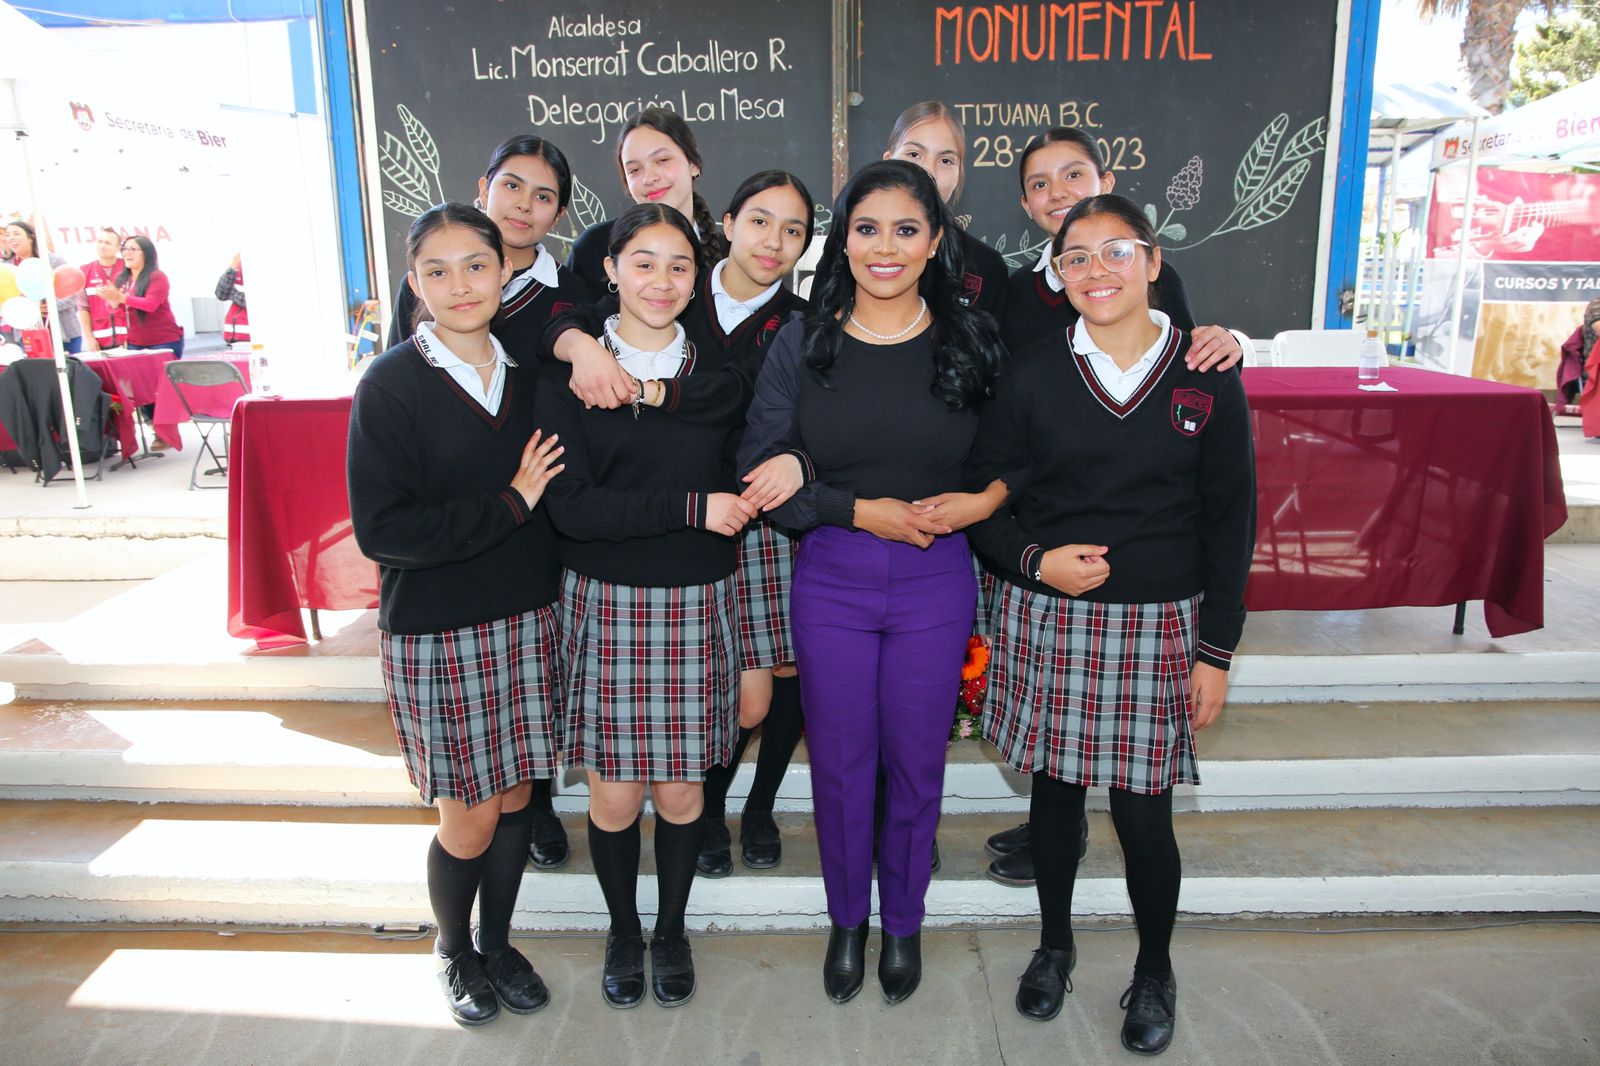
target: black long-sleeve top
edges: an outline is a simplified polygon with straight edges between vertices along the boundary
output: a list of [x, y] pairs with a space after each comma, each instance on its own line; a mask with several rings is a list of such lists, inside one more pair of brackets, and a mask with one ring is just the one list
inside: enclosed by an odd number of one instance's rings
[[[724, 331], [718, 318], [711, 283], [712, 271], [703, 271], [697, 283], [697, 295], [678, 317], [689, 339], [700, 353], [720, 353], [716, 369], [664, 380], [661, 409], [692, 421], [742, 429], [762, 363], [779, 329], [792, 313], [809, 310], [808, 301], [781, 287], [763, 306], [729, 332]], [[562, 333], [575, 328], [590, 336], [598, 336], [608, 317], [618, 311], [617, 296], [609, 295], [594, 303], [581, 306], [554, 317], [547, 326], [541, 357], [553, 361], [553, 346]]]
[[739, 470], [747, 470], [776, 454], [795, 453], [806, 470], [807, 483], [771, 516], [781, 525], [801, 531], [824, 523], [852, 528], [855, 500], [888, 497], [907, 501], [963, 488], [962, 468], [978, 428], [978, 415], [971, 407], [953, 410], [932, 392], [934, 353], [932, 329], [901, 343], [873, 345], [845, 335], [828, 382], [803, 363], [804, 319], [796, 314], [778, 332], [760, 372], [739, 457]]
[[1108, 546], [1109, 580], [1078, 598], [1094, 602], [1165, 602], [1205, 593], [1199, 612], [1199, 659], [1226, 670], [1241, 634], [1245, 613], [1243, 597], [1255, 540], [1254, 456], [1249, 415], [1241, 378], [1236, 372], [1202, 374], [1185, 368], [1188, 333], [1173, 328], [1157, 365], [1126, 403], [1117, 403], [1100, 387], [1087, 358], [1071, 351], [1069, 334], [1046, 338], [1014, 354], [983, 419], [967, 469], [976, 485], [1026, 462], [1030, 475], [1013, 501], [967, 532], [976, 549], [1016, 585], [1055, 596], [1064, 594], [1034, 578], [1043, 552], [1066, 543]]
[[[1002, 337], [1009, 351], [1018, 352], [1042, 338], [1059, 335], [1081, 317], [1065, 293], [1051, 290], [1042, 272], [1027, 264], [1012, 274], [1007, 285], [1008, 292], [1003, 317], [999, 318]], [[1153, 287], [1158, 309], [1166, 313], [1174, 326], [1188, 333], [1195, 327], [1192, 310], [1183, 283], [1176, 270], [1164, 259]]]
[[[962, 271], [960, 301], [964, 306], [989, 313], [998, 324], [1004, 321], [1008, 297], [1008, 269], [1003, 256], [966, 231], [958, 230], [961, 247], [961, 263]], [[833, 268], [833, 263], [819, 263], [810, 292], [815, 296], [819, 294]]]
[[534, 376], [524, 370], [507, 372], [499, 411], [492, 415], [442, 371], [430, 365], [410, 340], [379, 355], [363, 375], [354, 395], [347, 450], [347, 475], [353, 530], [361, 551], [380, 565], [379, 627], [387, 632], [413, 634], [438, 632], [524, 613], [554, 602], [560, 590], [556, 540], [543, 507], [531, 511], [510, 484], [534, 427]]
[[608, 254], [609, 239], [616, 219], [608, 219], [589, 226], [572, 242], [564, 268], [573, 274], [595, 294], [606, 291], [609, 280], [604, 270], [603, 263]]
[[[594, 298], [593, 290], [566, 267], [557, 267], [557, 286], [553, 288], [532, 280], [510, 300], [504, 301], [490, 329], [513, 360], [526, 369], [532, 369], [536, 361], [546, 355], [542, 333], [553, 317], [558, 317], [576, 306], [588, 303]], [[392, 347], [409, 339], [414, 331], [413, 320], [420, 301], [403, 275], [396, 284], [394, 307], [387, 342]]]
[[[536, 408], [538, 426], [561, 437], [565, 470], [552, 481], [544, 497], [558, 535], [562, 564], [574, 571], [609, 583], [645, 587], [673, 587], [713, 583], [731, 575], [737, 559], [737, 541], [705, 530], [708, 495], [715, 492], [735, 492], [731, 427], [699, 425], [654, 408], [585, 409], [569, 387], [570, 367], [556, 364], [544, 366]], [[693, 346], [683, 374], [715, 370], [715, 358], [704, 360]]]

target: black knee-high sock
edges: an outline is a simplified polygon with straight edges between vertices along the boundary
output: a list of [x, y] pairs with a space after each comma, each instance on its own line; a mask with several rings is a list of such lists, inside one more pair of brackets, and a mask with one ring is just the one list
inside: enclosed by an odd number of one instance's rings
[[802, 733], [803, 724], [798, 676], [774, 676], [771, 707], [763, 723], [754, 779], [745, 806], [746, 811], [772, 812], [776, 797]]
[[530, 799], [530, 807], [537, 805], [538, 809], [547, 810], [553, 809], [553, 778], [535, 779], [531, 782], [532, 788]]
[[488, 852], [469, 858], [460, 858], [449, 853], [435, 836], [430, 846], [427, 859], [427, 875], [430, 900], [438, 930], [439, 949], [448, 957], [471, 947], [470, 920], [473, 901], [477, 893]]
[[590, 817], [588, 824], [589, 845], [594, 868], [610, 913], [611, 932], [619, 936], [640, 935], [642, 931], [637, 905], [637, 884], [641, 846], [640, 822], [638, 817], [625, 829], [613, 832], [601, 830]]
[[1139, 794], [1114, 788], [1109, 791], [1111, 812], [1125, 860], [1125, 877], [1139, 933], [1139, 949], [1134, 968], [1137, 973], [1164, 978], [1171, 973], [1170, 946], [1181, 880], [1181, 861], [1172, 826], [1172, 790], [1152, 795]]
[[1041, 946], [1068, 951], [1074, 946], [1071, 918], [1079, 849], [1079, 825], [1083, 814], [1086, 792], [1083, 786], [1062, 782], [1040, 771], [1034, 773], [1029, 817], [1030, 837], [1042, 923]]
[[726, 765], [714, 765], [707, 770], [704, 782], [704, 805], [703, 816], [717, 820], [725, 818], [727, 794], [754, 730], [740, 726], [732, 756]]
[[532, 824], [532, 811], [529, 805], [518, 810], [501, 815], [489, 847], [484, 855], [484, 862], [478, 894], [479, 908], [479, 950], [486, 952], [499, 950], [508, 946], [510, 925], [527, 860]]
[[670, 822], [657, 813], [655, 821], [654, 849], [658, 886], [658, 910], [654, 931], [655, 936], [681, 936], [684, 932], [684, 920], [689, 894], [695, 878], [696, 864], [703, 828], [699, 820], [681, 824]]

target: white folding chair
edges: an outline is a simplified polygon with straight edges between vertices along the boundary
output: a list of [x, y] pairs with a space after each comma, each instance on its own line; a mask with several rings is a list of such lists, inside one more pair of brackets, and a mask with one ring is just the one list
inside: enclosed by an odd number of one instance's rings
[[1360, 350], [1366, 334], [1352, 329], [1330, 330], [1293, 330], [1277, 333], [1272, 342], [1272, 365], [1283, 367], [1355, 367], [1359, 365]]

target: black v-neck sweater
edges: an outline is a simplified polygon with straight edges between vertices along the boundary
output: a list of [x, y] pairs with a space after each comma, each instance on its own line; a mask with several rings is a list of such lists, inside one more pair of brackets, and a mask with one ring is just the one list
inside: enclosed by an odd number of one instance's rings
[[508, 372], [498, 413], [492, 416], [443, 371], [429, 364], [411, 340], [376, 357], [361, 378], [353, 399], [347, 456], [347, 478], [353, 530], [361, 551], [380, 565], [379, 628], [389, 633], [434, 633], [521, 614], [555, 602], [559, 591], [559, 564], [555, 537], [542, 505], [531, 512], [510, 484], [534, 426], [535, 375]]
[[967, 532], [979, 554], [1019, 586], [1058, 597], [1064, 593], [1033, 579], [1042, 552], [1064, 544], [1107, 545], [1110, 579], [1078, 598], [1094, 602], [1137, 603], [1174, 601], [1204, 592], [1199, 618], [1200, 659], [1226, 670], [1246, 617], [1243, 596], [1255, 540], [1254, 456], [1249, 414], [1239, 373], [1199, 373], [1184, 366], [1189, 334], [1173, 328], [1160, 360], [1129, 400], [1118, 404], [1099, 384], [1087, 359], [1072, 352], [1067, 332], [1038, 342], [1013, 355], [994, 399], [985, 408], [967, 470], [975, 486], [1026, 464], [1030, 474], [1013, 501]]

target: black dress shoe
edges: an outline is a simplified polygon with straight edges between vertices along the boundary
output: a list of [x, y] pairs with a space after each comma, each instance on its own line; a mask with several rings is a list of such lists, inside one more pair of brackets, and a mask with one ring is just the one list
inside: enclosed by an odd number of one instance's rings
[[621, 1009], [631, 1008], [639, 1004], [643, 997], [645, 984], [644, 947], [641, 935], [619, 936], [611, 933], [607, 939], [602, 978], [602, 995], [607, 1005]]
[[732, 872], [731, 837], [726, 822], [722, 818], [702, 817], [703, 833], [696, 865], [696, 873], [700, 876], [710, 878], [720, 878], [728, 876]]
[[1021, 978], [1015, 1001], [1017, 1011], [1024, 1016], [1039, 1021], [1053, 1020], [1060, 1012], [1066, 995], [1072, 991], [1070, 975], [1076, 963], [1076, 947], [1069, 951], [1040, 947], [1035, 950], [1028, 966]]
[[495, 990], [484, 971], [482, 957], [469, 947], [451, 956], [440, 955], [435, 947], [438, 980], [448, 1008], [457, 1023], [468, 1027], [486, 1024], [498, 1016], [500, 1005]]
[[508, 946], [502, 949], [481, 954], [484, 972], [491, 984], [500, 1003], [505, 1009], [518, 1014], [534, 1014], [549, 1004], [549, 993], [542, 980], [530, 963], [515, 947]]
[[896, 936], [883, 932], [878, 969], [881, 992], [886, 1003], [893, 1005], [903, 1002], [911, 996], [919, 984], [922, 970], [920, 951], [920, 932], [903, 937]]
[[570, 858], [570, 850], [565, 829], [551, 807], [542, 807], [536, 799], [532, 805], [532, 836], [529, 848], [529, 861], [536, 869], [548, 871], [558, 869], [566, 865]]
[[942, 861], [938, 842], [936, 837], [932, 843], [931, 866], [931, 873], [938, 873], [942, 866]]
[[1158, 1055], [1167, 1049], [1173, 1037], [1175, 1022], [1176, 984], [1175, 976], [1170, 975], [1164, 979], [1135, 973], [1132, 982], [1121, 998], [1121, 1005], [1127, 1010], [1121, 1032], [1121, 1043], [1130, 1051], [1145, 1055]]
[[987, 838], [985, 845], [985, 853], [996, 859], [1002, 858], [1028, 845], [1030, 834], [1030, 824], [1026, 822], [1013, 828], [996, 833]]
[[696, 989], [695, 974], [690, 946], [684, 935], [667, 936], [655, 935], [650, 943], [652, 992], [656, 1002], [663, 1007], [677, 1007], [692, 998]]
[[749, 869], [771, 869], [780, 865], [782, 857], [781, 837], [771, 811], [744, 811], [741, 820], [741, 863]]
[[823, 970], [825, 992], [832, 1001], [840, 1004], [848, 1002], [858, 994], [863, 986], [865, 969], [865, 945], [870, 924], [864, 920], [858, 927], [844, 927], [836, 923], [832, 925]]
[[994, 860], [987, 866], [986, 877], [994, 882], [1011, 887], [1027, 887], [1035, 885], [1036, 879], [1031, 846], [1026, 845]]

